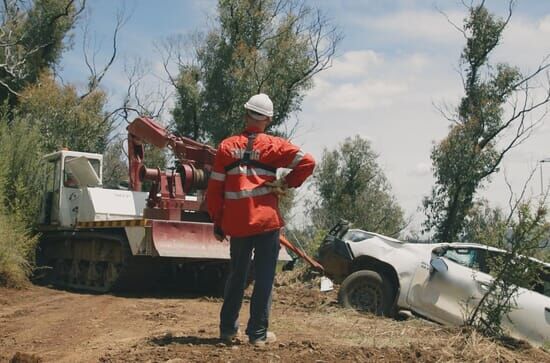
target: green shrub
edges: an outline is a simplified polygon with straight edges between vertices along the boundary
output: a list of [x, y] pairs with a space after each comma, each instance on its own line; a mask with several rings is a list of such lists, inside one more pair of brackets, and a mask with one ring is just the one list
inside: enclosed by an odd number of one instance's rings
[[15, 287], [23, 287], [28, 281], [28, 279], [32, 272], [35, 250], [38, 240], [38, 236], [32, 236], [30, 231], [26, 227], [24, 223], [11, 216], [0, 213], [0, 286]]
[[0, 121], [0, 285], [12, 287], [19, 287], [27, 283], [34, 264], [34, 255], [38, 237], [32, 235], [31, 229], [39, 214], [42, 195], [44, 174], [44, 163], [42, 159], [42, 152], [39, 146], [40, 136], [36, 128], [28, 126], [18, 120], [14, 120], [9, 126], [3, 117]]
[[0, 120], [0, 210], [7, 215], [14, 215], [17, 220], [24, 222], [25, 226], [30, 227], [37, 221], [40, 211], [45, 173], [45, 164], [42, 159], [43, 153], [40, 144], [41, 135], [36, 128], [25, 124], [19, 120], [14, 120], [10, 126]]

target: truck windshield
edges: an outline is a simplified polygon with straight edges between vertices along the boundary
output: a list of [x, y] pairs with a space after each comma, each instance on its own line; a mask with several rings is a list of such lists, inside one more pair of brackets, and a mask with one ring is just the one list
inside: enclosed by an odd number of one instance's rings
[[[74, 188], [78, 188], [80, 187], [77, 180], [68, 169], [66, 163], [70, 160], [71, 160], [77, 157], [66, 156], [68, 157], [65, 157], [64, 173], [64, 177], [63, 182], [65, 187]], [[94, 170], [99, 177], [100, 174], [100, 161], [97, 159], [90, 159], [90, 158], [86, 160], [88, 160], [92, 166]]]

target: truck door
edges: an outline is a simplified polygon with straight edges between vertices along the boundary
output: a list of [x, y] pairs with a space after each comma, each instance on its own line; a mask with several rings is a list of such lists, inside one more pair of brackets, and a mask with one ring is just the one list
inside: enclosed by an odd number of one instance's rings
[[550, 297], [528, 289], [520, 288], [515, 299], [516, 307], [512, 309], [508, 315], [502, 319], [502, 324], [503, 328], [508, 331], [510, 335], [520, 339], [524, 339], [540, 345], [542, 345], [550, 343]]
[[[478, 271], [474, 267], [478, 266], [476, 248], [450, 248], [441, 256], [432, 255], [432, 260], [428, 263], [424, 262], [416, 271], [406, 300], [414, 311], [433, 320], [443, 323], [457, 325], [462, 325], [478, 302], [490, 280], [489, 276]], [[437, 269], [432, 265], [440, 265]]]
[[47, 173], [44, 188], [44, 197], [42, 203], [42, 208], [40, 222], [47, 225], [54, 224], [59, 224], [59, 208], [60, 200], [61, 178], [61, 168], [60, 160], [58, 159], [47, 162]]
[[[526, 340], [538, 345], [544, 345], [550, 343], [550, 267], [546, 266], [538, 262], [533, 261], [529, 268], [538, 269], [536, 276], [532, 276], [532, 280], [526, 279], [521, 282], [519, 289], [513, 299], [512, 308], [508, 314], [502, 320], [502, 326], [510, 336]], [[488, 266], [490, 272], [490, 267], [495, 264], [489, 263]], [[495, 257], [488, 253], [488, 258]]]

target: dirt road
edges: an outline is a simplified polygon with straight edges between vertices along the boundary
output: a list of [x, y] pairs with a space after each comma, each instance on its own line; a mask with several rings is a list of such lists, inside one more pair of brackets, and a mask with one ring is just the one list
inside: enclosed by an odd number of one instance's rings
[[[276, 344], [262, 348], [255, 348], [245, 343], [226, 346], [217, 341], [220, 300], [193, 296], [171, 296], [167, 293], [145, 296], [128, 296], [96, 295], [62, 291], [44, 287], [33, 286], [25, 290], [0, 289], [0, 362], [9, 361], [18, 351], [23, 361], [80, 362], [143, 362], [262, 361], [324, 362], [341, 361], [415, 361], [422, 362], [475, 360], [480, 361], [494, 361], [496, 357], [502, 361], [550, 361], [550, 356], [542, 351], [529, 348], [512, 351], [475, 335], [466, 337], [457, 330], [445, 328], [416, 319], [400, 322], [345, 311], [334, 305], [334, 295], [323, 295], [304, 286], [289, 286], [277, 288], [274, 295], [272, 327], [279, 339]], [[246, 322], [248, 303], [246, 300], [241, 326]]]

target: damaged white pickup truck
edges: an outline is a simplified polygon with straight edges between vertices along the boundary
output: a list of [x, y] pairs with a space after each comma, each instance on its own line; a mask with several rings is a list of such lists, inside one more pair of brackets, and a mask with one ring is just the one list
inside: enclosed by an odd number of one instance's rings
[[[349, 229], [347, 224], [343, 222], [336, 225], [326, 237], [319, 250], [319, 259], [328, 277], [341, 284], [339, 295], [340, 302], [346, 307], [387, 316], [394, 316], [402, 309], [443, 324], [462, 325], [470, 312], [474, 310], [493, 279], [490, 274], [488, 260], [493, 256], [507, 252], [502, 250], [478, 244], [454, 243], [444, 243], [424, 244], [403, 242], [393, 238], [357, 229]], [[534, 285], [520, 288], [515, 300], [515, 307], [503, 320], [502, 326], [510, 336], [528, 341], [538, 346], [550, 343], [550, 264], [538, 261], [541, 265], [541, 276]]]

